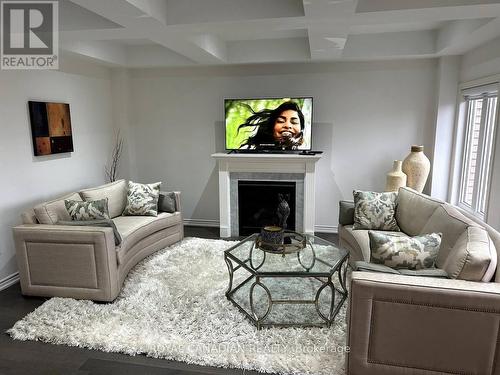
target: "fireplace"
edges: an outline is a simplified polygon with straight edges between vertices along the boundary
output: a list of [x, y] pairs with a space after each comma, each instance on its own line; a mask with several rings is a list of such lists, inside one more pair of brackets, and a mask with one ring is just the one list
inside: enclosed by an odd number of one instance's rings
[[[315, 213], [315, 165], [322, 155], [276, 154], [232, 154], [219, 153], [211, 155], [218, 161], [219, 180], [220, 237], [235, 237], [240, 236], [239, 229], [239, 194], [238, 181], [263, 181], [267, 183], [282, 182], [291, 182], [295, 184], [295, 214], [291, 208], [288, 221], [289, 229], [312, 234], [314, 233]], [[260, 231], [260, 227], [252, 231]], [[289, 220], [294, 220], [293, 225]]]
[[[291, 230], [296, 230], [296, 183], [293, 181], [267, 181], [245, 180], [238, 180], [238, 218], [239, 236], [246, 236], [260, 231], [263, 226], [272, 225], [282, 226], [285, 219], [286, 229]], [[284, 215], [287, 211], [289, 215]]]

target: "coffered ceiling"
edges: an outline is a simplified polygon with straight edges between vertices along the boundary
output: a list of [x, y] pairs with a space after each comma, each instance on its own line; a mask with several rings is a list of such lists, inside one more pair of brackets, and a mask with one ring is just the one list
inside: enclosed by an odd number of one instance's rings
[[63, 50], [111, 65], [133, 67], [211, 65], [240, 63], [330, 61], [345, 60], [371, 60], [427, 57], [462, 54], [500, 35], [500, 0], [70, 0], [60, 0], [60, 42]]

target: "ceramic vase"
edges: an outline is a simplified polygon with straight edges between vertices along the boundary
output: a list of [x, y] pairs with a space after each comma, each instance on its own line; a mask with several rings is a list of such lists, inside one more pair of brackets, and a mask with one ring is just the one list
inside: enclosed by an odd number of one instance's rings
[[407, 176], [407, 186], [419, 192], [422, 192], [426, 183], [430, 170], [430, 162], [423, 152], [425, 146], [415, 146], [415, 145], [411, 147], [411, 151], [409, 155], [404, 159], [402, 166], [402, 170]]
[[385, 192], [394, 192], [398, 191], [400, 187], [406, 186], [407, 181], [407, 177], [405, 173], [403, 173], [402, 168], [402, 161], [396, 159], [393, 164], [393, 169], [389, 172], [387, 174]]

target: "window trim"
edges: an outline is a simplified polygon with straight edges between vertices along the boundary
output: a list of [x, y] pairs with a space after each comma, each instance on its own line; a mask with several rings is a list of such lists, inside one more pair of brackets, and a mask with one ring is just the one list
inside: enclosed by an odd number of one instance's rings
[[[473, 184], [474, 188], [472, 195], [471, 204], [466, 203], [467, 185], [469, 181], [467, 178], [467, 172], [470, 168], [470, 149], [472, 142], [473, 131], [470, 126], [464, 126], [466, 135], [463, 144], [464, 156], [462, 162], [462, 167], [460, 173], [459, 200], [458, 205], [481, 219], [485, 219], [489, 193], [490, 189], [486, 188], [486, 196], [484, 196], [485, 183], [490, 184], [493, 159], [491, 150], [493, 141], [492, 137], [496, 129], [496, 117], [493, 124], [487, 121], [492, 115], [492, 110], [496, 112], [496, 106], [492, 109], [490, 98], [493, 97], [498, 98], [498, 93], [495, 95], [480, 95], [476, 97], [469, 98], [465, 98], [467, 113], [465, 125], [472, 123], [476, 110], [474, 100], [483, 99], [481, 114], [476, 159], [476, 167]], [[484, 209], [480, 206], [484, 200]]]
[[[453, 147], [453, 156], [451, 168], [451, 175], [449, 189], [449, 195], [451, 203], [458, 206], [485, 221], [488, 221], [488, 211], [490, 199], [494, 163], [496, 159], [496, 146], [498, 142], [497, 137], [500, 132], [500, 74], [459, 84], [457, 99], [457, 109], [455, 119], [455, 127]], [[486, 85], [497, 85], [496, 117], [491, 140], [490, 163], [488, 167], [487, 175], [478, 171], [475, 177], [477, 179], [484, 177], [479, 183], [484, 184], [485, 179], [489, 185], [486, 196], [482, 197], [473, 197], [473, 199], [485, 199], [485, 208], [483, 213], [478, 213], [471, 207], [461, 204], [462, 180], [462, 172], [466, 162], [466, 147], [467, 127], [465, 126], [469, 112], [466, 99], [463, 94], [463, 91]], [[482, 112], [482, 116], [487, 116], [487, 110]], [[484, 136], [480, 135], [480, 140], [487, 140]], [[481, 161], [483, 154], [483, 147], [481, 147]], [[485, 126], [481, 131], [485, 132]], [[481, 195], [476, 193], [475, 195]]]

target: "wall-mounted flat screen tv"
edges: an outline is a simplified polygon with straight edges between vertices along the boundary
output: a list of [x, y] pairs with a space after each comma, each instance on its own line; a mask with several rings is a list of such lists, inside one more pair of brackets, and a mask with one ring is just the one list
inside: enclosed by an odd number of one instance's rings
[[294, 97], [290, 98], [225, 99], [225, 118], [226, 150], [311, 150], [312, 101], [311, 97]]

